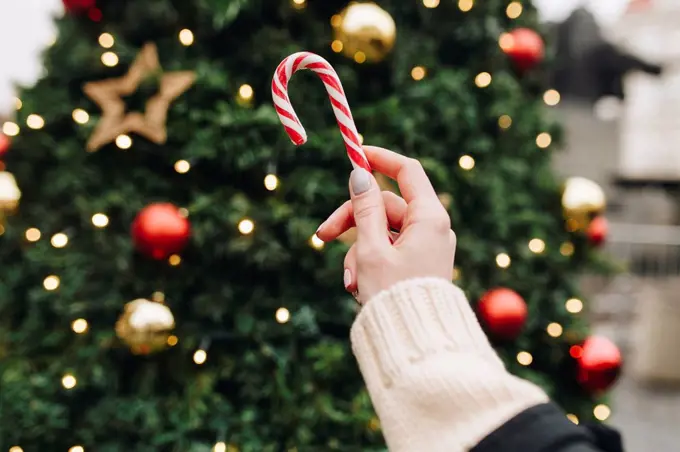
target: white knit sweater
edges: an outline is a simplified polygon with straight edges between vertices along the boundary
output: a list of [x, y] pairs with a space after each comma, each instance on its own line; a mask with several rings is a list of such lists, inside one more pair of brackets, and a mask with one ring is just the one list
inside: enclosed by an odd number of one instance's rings
[[404, 281], [375, 296], [362, 308], [351, 330], [352, 346], [380, 421], [390, 452], [461, 452], [469, 450], [497, 428], [527, 408], [547, 402], [548, 398], [540, 388], [508, 373], [487, 339], [461, 290], [446, 280], [426, 278]]

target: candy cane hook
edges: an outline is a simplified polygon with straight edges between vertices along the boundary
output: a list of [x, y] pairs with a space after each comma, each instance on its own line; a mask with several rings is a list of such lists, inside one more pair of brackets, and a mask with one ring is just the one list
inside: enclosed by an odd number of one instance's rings
[[310, 52], [299, 52], [289, 56], [282, 61], [276, 69], [272, 83], [272, 94], [275, 108], [280, 120], [293, 143], [298, 146], [304, 144], [307, 140], [306, 132], [293, 108], [288, 95], [288, 83], [293, 74], [299, 70], [308, 69], [314, 71], [322, 80], [328, 93], [336, 119], [346, 146], [348, 156], [354, 168], [362, 168], [370, 172], [371, 167], [362, 148], [358, 132], [351, 113], [346, 96], [339, 78], [336, 72], [324, 58]]

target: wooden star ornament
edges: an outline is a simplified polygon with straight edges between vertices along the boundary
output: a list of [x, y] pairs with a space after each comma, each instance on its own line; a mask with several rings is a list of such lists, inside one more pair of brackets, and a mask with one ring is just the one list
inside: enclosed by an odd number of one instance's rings
[[[379, 173], [374, 173], [378, 185], [381, 191], [389, 191], [398, 195], [400, 195], [399, 191], [394, 182], [385, 176]], [[356, 228], [352, 228], [339, 236], [338, 240], [349, 246], [355, 243], [357, 235]], [[438, 196], [443, 206], [447, 209], [449, 208], [452, 202], [452, 196], [447, 193], [440, 193]]]
[[[102, 109], [102, 116], [87, 144], [87, 150], [92, 152], [113, 141], [121, 134], [135, 133], [157, 144], [164, 144], [167, 139], [167, 113], [171, 102], [190, 88], [197, 77], [193, 71], [182, 71], [163, 73], [159, 62], [157, 49], [154, 43], [147, 43], [141, 50], [124, 76], [85, 84], [82, 90]], [[136, 112], [126, 112], [126, 106], [123, 97], [133, 94], [145, 79], [156, 74], [160, 74], [159, 92], [146, 102], [144, 113]]]

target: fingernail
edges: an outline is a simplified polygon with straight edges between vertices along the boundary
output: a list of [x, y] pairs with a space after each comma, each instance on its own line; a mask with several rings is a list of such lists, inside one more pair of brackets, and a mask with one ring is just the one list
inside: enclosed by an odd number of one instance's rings
[[317, 228], [315, 233], [318, 234], [319, 231], [323, 228], [326, 223], [326, 221], [323, 222], [323, 223], [318, 226], [318, 228]]
[[349, 287], [352, 281], [351, 277], [351, 273], [349, 269], [345, 269], [344, 271], [343, 280], [345, 288]]
[[370, 174], [362, 168], [358, 168], [353, 170], [350, 176], [350, 184], [354, 195], [359, 195], [369, 190], [371, 186]]

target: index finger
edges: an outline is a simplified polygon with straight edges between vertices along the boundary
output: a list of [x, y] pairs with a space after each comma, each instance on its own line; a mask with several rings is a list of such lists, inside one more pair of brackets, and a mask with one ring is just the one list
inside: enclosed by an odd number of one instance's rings
[[392, 179], [397, 181], [399, 188], [404, 199], [408, 204], [417, 198], [439, 203], [437, 195], [428, 177], [419, 161], [415, 159], [409, 158], [386, 149], [374, 146], [363, 146], [363, 149], [372, 168], [376, 171], [383, 174]]

